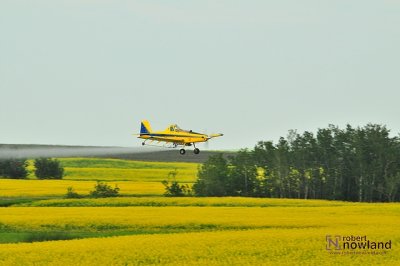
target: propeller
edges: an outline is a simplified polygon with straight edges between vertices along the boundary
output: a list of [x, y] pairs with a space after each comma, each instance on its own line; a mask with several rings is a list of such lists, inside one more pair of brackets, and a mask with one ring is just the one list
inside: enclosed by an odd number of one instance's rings
[[[209, 139], [205, 142], [205, 144], [204, 145], [206, 150], [209, 150], [209, 142], [208, 141]], [[203, 131], [206, 133], [203, 133], [207, 135], [207, 138], [209, 138], [208, 131], [208, 130]]]

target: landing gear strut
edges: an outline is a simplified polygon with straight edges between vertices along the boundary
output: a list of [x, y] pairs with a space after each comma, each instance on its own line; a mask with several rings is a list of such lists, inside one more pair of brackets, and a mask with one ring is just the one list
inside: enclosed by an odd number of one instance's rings
[[199, 154], [200, 152], [200, 150], [199, 149], [195, 147], [195, 143], [193, 143], [194, 149], [194, 154]]

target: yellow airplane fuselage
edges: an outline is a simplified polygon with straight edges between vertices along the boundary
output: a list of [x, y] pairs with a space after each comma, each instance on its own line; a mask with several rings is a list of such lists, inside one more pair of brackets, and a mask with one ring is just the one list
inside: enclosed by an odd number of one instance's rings
[[189, 146], [195, 143], [205, 142], [214, 137], [222, 136], [222, 134], [208, 135], [191, 131], [192, 130], [184, 130], [180, 129], [177, 125], [171, 125], [163, 131], [152, 131], [150, 125], [148, 121], [144, 120], [141, 124], [141, 128], [140, 135], [137, 137], [146, 140], [150, 140], [164, 142], [168, 142], [173, 143], [177, 145], [184, 145]]
[[166, 133], [163, 131], [159, 131], [161, 132], [155, 132], [148, 135], [143, 135], [139, 136], [139, 138], [147, 140], [152, 140], [159, 141], [170, 142], [178, 144], [186, 144], [204, 142], [208, 140], [206, 136], [196, 136], [193, 134], [174, 134]]

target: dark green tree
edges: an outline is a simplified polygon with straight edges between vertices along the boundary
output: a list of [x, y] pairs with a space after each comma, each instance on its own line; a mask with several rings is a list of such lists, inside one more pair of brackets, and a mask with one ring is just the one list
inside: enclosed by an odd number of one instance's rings
[[163, 180], [162, 183], [163, 184], [165, 188], [165, 192], [164, 195], [170, 197], [179, 197], [186, 196], [190, 195], [190, 191], [191, 191], [189, 186], [185, 184], [181, 185], [178, 181], [175, 180], [171, 181]]
[[23, 179], [27, 177], [28, 173], [27, 168], [26, 170], [27, 165], [27, 161], [24, 159], [3, 159], [1, 160], [0, 161], [0, 176], [1, 176], [14, 179]]
[[106, 183], [98, 181], [95, 186], [93, 191], [90, 191], [90, 196], [96, 198], [116, 197], [118, 196], [120, 188], [119, 190], [119, 187], [117, 185], [113, 188], [109, 185]]
[[79, 195], [74, 189], [73, 187], [68, 187], [67, 190], [67, 194], [66, 192], [65, 198], [81, 198], [84, 196]]
[[229, 188], [228, 173], [228, 166], [227, 161], [222, 154], [218, 154], [209, 157], [206, 162], [202, 164], [199, 168], [198, 173], [198, 178], [193, 186], [194, 193], [199, 196], [227, 196]]
[[263, 168], [263, 179], [259, 180], [258, 185], [256, 188], [256, 195], [260, 196], [269, 197], [279, 197], [279, 186], [276, 175], [276, 169], [275, 160], [276, 148], [272, 141], [261, 141], [254, 147], [253, 154], [254, 164], [258, 167]]
[[38, 179], [62, 179], [62, 178], [64, 174], [64, 168], [62, 167], [60, 163], [57, 159], [43, 158], [35, 159], [35, 160], [34, 164], [36, 169], [35, 174]]
[[290, 168], [290, 159], [289, 150], [290, 148], [287, 141], [282, 136], [277, 144], [274, 155], [274, 161], [273, 161], [276, 179], [276, 183], [278, 188], [279, 195], [278, 197], [282, 198], [289, 197], [290, 193], [290, 182], [289, 178]]
[[165, 191], [164, 195], [170, 197], [175, 197], [190, 196], [191, 194], [191, 189], [189, 185], [185, 184], [181, 185], [176, 179], [176, 177], [178, 173], [177, 169], [174, 170], [169, 172], [168, 175], [168, 180], [163, 180], [162, 183], [165, 187]]
[[246, 150], [242, 150], [237, 152], [236, 156], [231, 156], [229, 159], [229, 170], [227, 178], [226, 191], [227, 195], [234, 196], [252, 196], [256, 193], [257, 189], [256, 188], [258, 184], [257, 175], [257, 169], [254, 160], [253, 154]]

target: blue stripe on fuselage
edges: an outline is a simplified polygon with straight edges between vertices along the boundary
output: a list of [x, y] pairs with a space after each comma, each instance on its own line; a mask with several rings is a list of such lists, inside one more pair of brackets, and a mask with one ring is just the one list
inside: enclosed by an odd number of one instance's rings
[[185, 137], [194, 138], [198, 138], [203, 136], [203, 135], [198, 133], [197, 132], [198, 136], [188, 135], [169, 134], [152, 133], [147, 133], [143, 134], [140, 135], [147, 135], [151, 137]]

